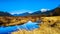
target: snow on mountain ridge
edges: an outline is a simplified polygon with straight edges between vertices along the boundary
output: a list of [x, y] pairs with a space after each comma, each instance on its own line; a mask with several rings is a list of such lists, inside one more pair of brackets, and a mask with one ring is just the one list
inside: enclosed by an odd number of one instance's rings
[[40, 11], [43, 12], [45, 12], [51, 9], [41, 9]]

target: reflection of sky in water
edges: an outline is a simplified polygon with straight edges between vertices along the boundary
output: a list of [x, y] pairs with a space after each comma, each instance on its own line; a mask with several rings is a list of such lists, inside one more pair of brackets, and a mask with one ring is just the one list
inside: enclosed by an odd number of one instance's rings
[[22, 25], [16, 26], [11, 26], [7, 27], [3, 28], [5, 27], [0, 27], [0, 34], [7, 34], [7, 32], [12, 32], [17, 30], [17, 26], [18, 27], [21, 29], [32, 30], [39, 27], [40, 26], [36, 25], [38, 23], [33, 23], [30, 21], [26, 22], [28, 23]]

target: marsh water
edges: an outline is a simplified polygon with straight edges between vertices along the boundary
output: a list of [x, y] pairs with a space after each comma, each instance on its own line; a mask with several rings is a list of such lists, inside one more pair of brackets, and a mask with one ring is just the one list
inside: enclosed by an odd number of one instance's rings
[[28, 21], [28, 22], [22, 25], [13, 26], [5, 27], [1, 26], [0, 29], [0, 34], [10, 34], [10, 33], [18, 30], [18, 28], [22, 30], [22, 29], [29, 30], [33, 30], [37, 28], [39, 28], [39, 26], [37, 24], [39, 23], [35, 22]]

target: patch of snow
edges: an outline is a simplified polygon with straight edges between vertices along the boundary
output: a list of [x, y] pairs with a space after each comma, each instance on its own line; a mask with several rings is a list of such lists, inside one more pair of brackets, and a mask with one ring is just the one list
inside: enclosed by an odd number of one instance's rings
[[51, 9], [41, 9], [41, 12], [45, 12]]

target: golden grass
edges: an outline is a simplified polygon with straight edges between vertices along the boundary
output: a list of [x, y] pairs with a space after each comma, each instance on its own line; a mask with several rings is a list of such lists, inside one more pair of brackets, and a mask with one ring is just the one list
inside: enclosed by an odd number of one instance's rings
[[56, 16], [58, 17], [41, 17], [42, 19], [42, 23], [38, 26], [40, 26], [40, 28], [32, 30], [32, 31], [23, 30], [19, 30], [11, 33], [12, 34], [60, 34], [60, 16]]
[[7, 26], [11, 26], [20, 24], [25, 23], [28, 21], [30, 21], [34, 22], [39, 19], [40, 19], [38, 16], [34, 17], [33, 16], [25, 17], [10, 17], [6, 16], [4, 17], [0, 16], [0, 21], [2, 24], [0, 25]]
[[37, 29], [30, 31], [25, 30], [21, 30], [14, 32], [10, 33], [13, 34], [60, 34], [60, 30], [59, 30], [52, 28], [46, 27], [42, 29]]

